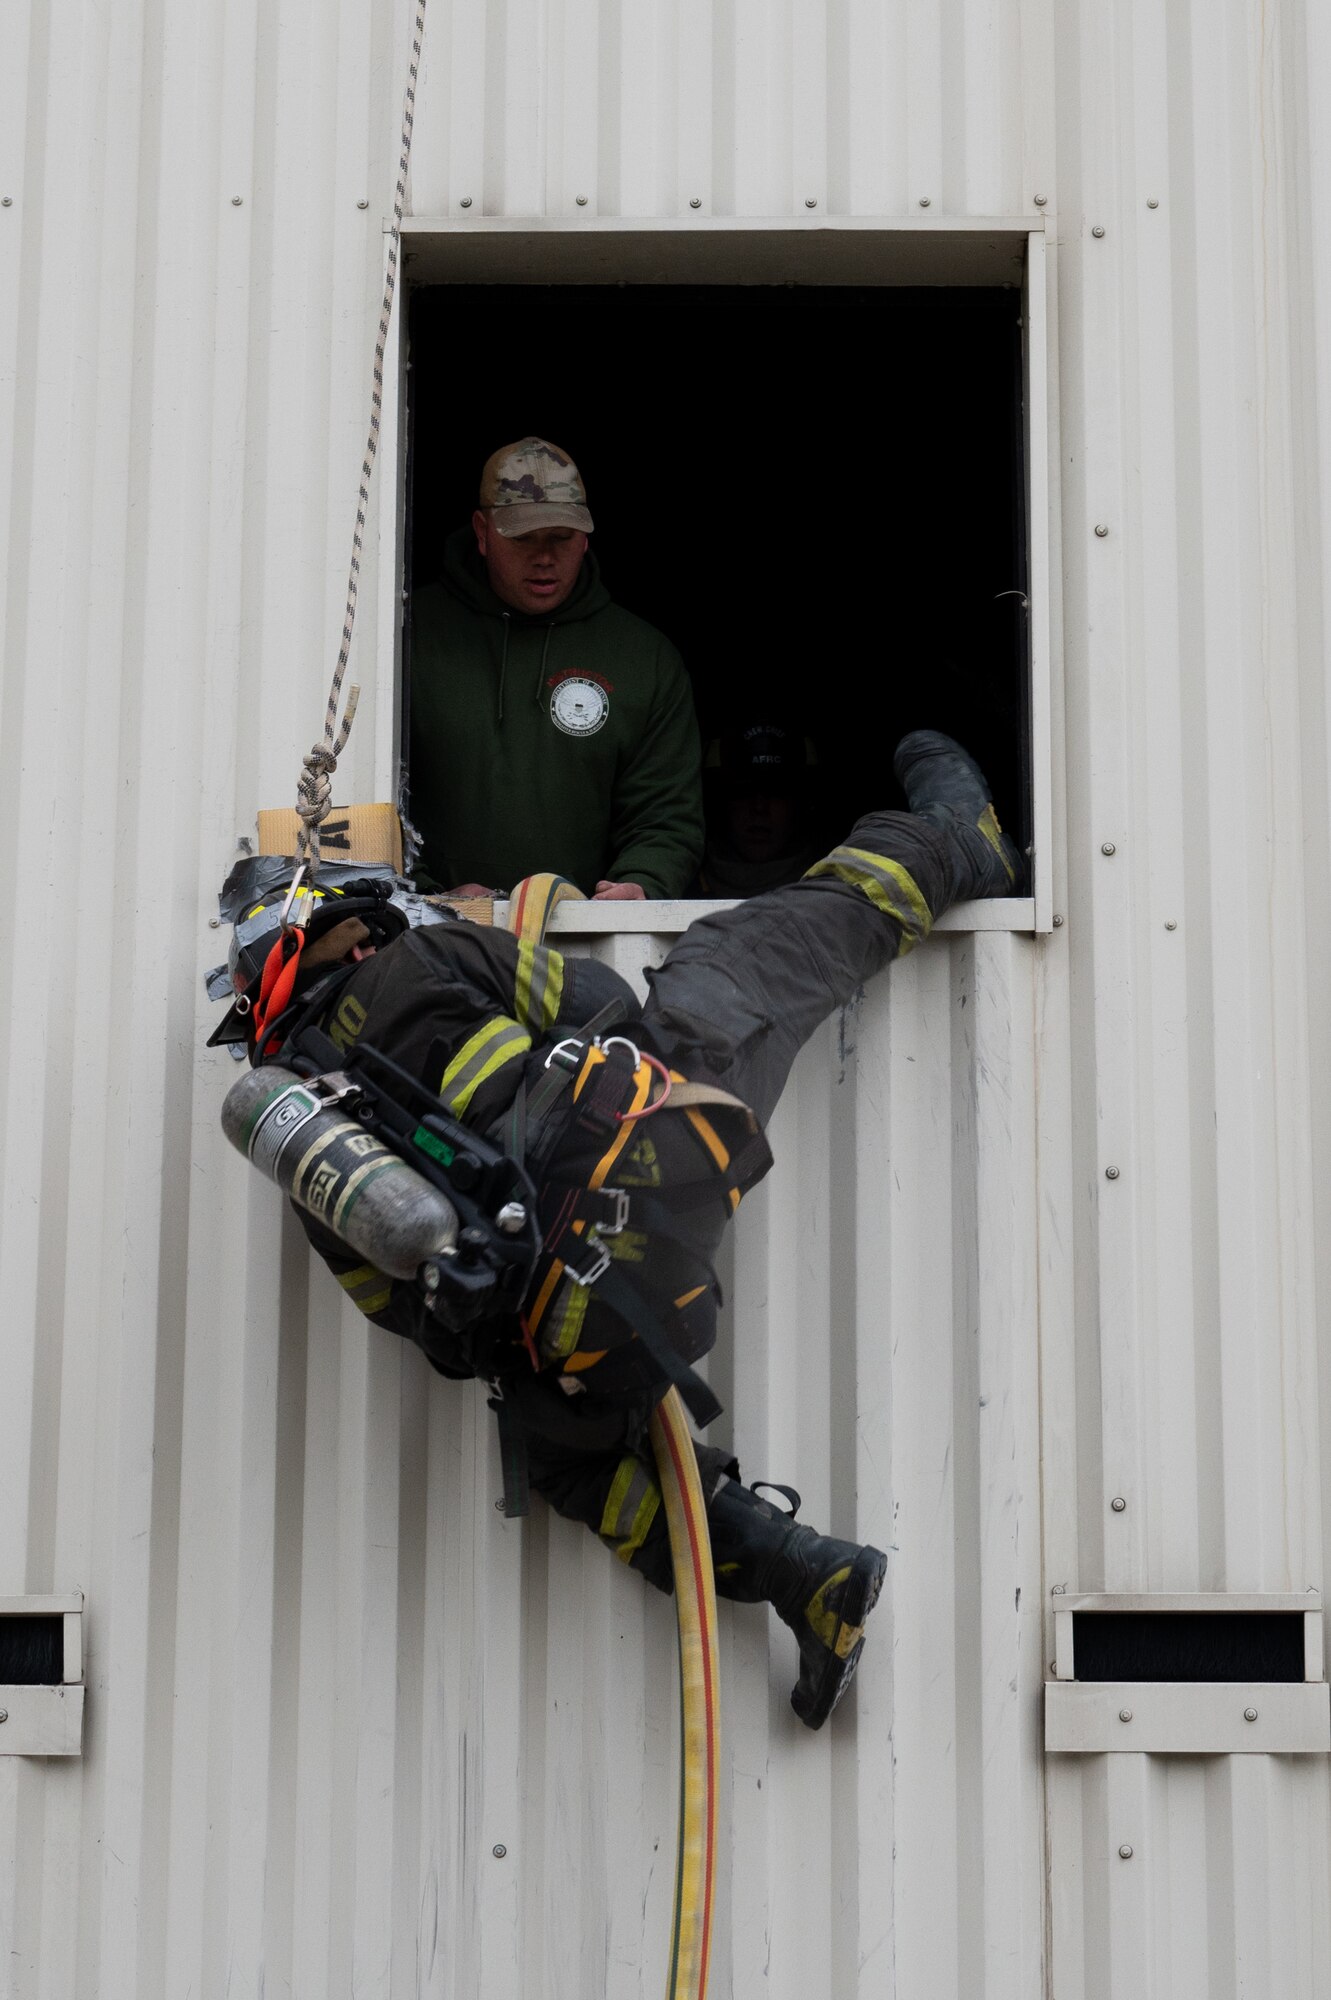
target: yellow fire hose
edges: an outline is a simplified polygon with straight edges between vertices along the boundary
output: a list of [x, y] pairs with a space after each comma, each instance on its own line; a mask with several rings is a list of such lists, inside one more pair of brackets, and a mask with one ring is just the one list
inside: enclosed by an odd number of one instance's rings
[[[720, 1761], [719, 1692], [716, 1597], [706, 1507], [684, 1406], [677, 1390], [671, 1388], [652, 1416], [650, 1433], [667, 1520], [673, 1565], [678, 1619], [681, 1690], [681, 1760], [679, 1829], [674, 1912], [666, 2000], [706, 2000], [713, 1926]], [[530, 947], [540, 943], [550, 912], [558, 901], [580, 896], [574, 886], [555, 875], [529, 877], [512, 892], [509, 929]]]
[[681, 1684], [681, 1785], [675, 1901], [667, 2000], [705, 2000], [713, 1927], [720, 1741], [717, 1618], [712, 1559], [705, 1504], [685, 1410], [678, 1391], [672, 1388], [653, 1414], [650, 1431], [667, 1517], [674, 1571], [679, 1633]]

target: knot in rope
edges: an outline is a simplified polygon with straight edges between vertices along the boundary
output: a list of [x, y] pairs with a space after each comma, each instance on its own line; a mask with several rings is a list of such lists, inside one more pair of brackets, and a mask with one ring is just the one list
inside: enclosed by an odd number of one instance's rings
[[298, 781], [296, 810], [301, 822], [297, 845], [297, 861], [305, 860], [312, 881], [317, 871], [320, 858], [319, 828], [331, 810], [331, 780], [336, 771], [338, 759], [345, 747], [356, 710], [360, 689], [353, 683], [348, 690], [345, 712], [335, 741], [333, 734], [336, 699], [341, 678], [338, 674], [330, 701], [324, 741], [315, 744], [303, 760], [301, 773]]

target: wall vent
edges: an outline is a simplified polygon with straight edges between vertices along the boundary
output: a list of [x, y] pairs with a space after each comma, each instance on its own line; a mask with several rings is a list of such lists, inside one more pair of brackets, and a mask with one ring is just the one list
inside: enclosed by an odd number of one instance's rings
[[0, 1756], [76, 1756], [81, 1753], [84, 1698], [82, 1628], [83, 1595], [79, 1592], [60, 1595], [0, 1598]]
[[1045, 1683], [1045, 1750], [1067, 1754], [1142, 1753], [1161, 1754], [1324, 1753], [1331, 1750], [1331, 1691], [1323, 1678], [1323, 1618], [1319, 1595], [1196, 1594], [1060, 1595], [1054, 1598], [1055, 1678]]

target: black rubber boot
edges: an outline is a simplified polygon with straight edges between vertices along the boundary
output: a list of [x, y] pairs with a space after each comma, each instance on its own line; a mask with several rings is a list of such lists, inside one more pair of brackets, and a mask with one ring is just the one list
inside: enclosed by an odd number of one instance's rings
[[920, 730], [903, 737], [894, 755], [894, 770], [906, 793], [910, 811], [950, 835], [957, 878], [953, 899], [959, 901], [1022, 894], [1025, 876], [1023, 858], [1013, 842], [1002, 831], [994, 811], [988, 784], [977, 764], [957, 741], [940, 732]]
[[733, 1480], [722, 1481], [708, 1509], [718, 1595], [740, 1602], [770, 1602], [796, 1636], [802, 1667], [790, 1701], [798, 1717], [812, 1730], [822, 1726], [852, 1681], [864, 1645], [863, 1625], [878, 1598], [886, 1570], [886, 1556], [876, 1549], [822, 1536]]

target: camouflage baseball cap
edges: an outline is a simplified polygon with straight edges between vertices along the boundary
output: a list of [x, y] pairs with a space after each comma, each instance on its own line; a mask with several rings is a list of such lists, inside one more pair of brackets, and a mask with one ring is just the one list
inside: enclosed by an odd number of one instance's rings
[[593, 526], [580, 473], [571, 458], [551, 442], [532, 436], [500, 448], [487, 461], [482, 473], [479, 500], [481, 508], [492, 509], [496, 531], [506, 538], [556, 526], [569, 526], [590, 534]]

